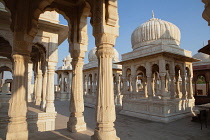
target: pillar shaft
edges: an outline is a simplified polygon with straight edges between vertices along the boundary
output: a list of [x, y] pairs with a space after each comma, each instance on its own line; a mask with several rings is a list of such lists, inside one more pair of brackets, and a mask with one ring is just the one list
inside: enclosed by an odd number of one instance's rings
[[193, 95], [193, 87], [192, 78], [193, 80], [192, 76], [189, 76], [189, 90], [188, 97], [189, 99], [193, 99], [194, 98]]
[[47, 87], [46, 102], [46, 112], [55, 112], [54, 99], [54, 78], [55, 68], [56, 64], [53, 63], [51, 66], [51, 62], [48, 62], [47, 77]]
[[64, 91], [64, 73], [61, 73], [61, 81], [60, 90], [62, 94]]
[[9, 104], [9, 109], [8, 114], [10, 118], [10, 123], [9, 121], [6, 138], [8, 140], [27, 140], [28, 138], [28, 131], [26, 119], [27, 107], [27, 103], [26, 99], [28, 80], [28, 64], [29, 56], [25, 55], [18, 54], [14, 54], [13, 56], [14, 62], [13, 64], [14, 66], [13, 81], [12, 94]]
[[152, 73], [151, 66], [149, 62], [146, 63], [146, 68], [147, 82], [147, 90], [148, 98], [150, 98], [150, 99], [154, 96], [152, 86]]
[[69, 77], [68, 90], [68, 98], [70, 101], [71, 95], [71, 91], [72, 77], [72, 72], [69, 72]]
[[117, 95], [118, 95], [122, 94], [120, 92], [120, 77], [121, 76], [117, 75], [116, 82], [116, 91]]
[[134, 95], [137, 91], [137, 86], [136, 82], [137, 78], [136, 76], [131, 76], [132, 78], [132, 92]]
[[45, 111], [46, 105], [46, 99], [47, 85], [47, 72], [45, 72], [43, 76], [43, 80], [42, 89], [42, 99], [41, 108], [44, 112]]
[[187, 98], [186, 93], [186, 79], [185, 75], [181, 75], [182, 81], [182, 99], [186, 99]]
[[143, 85], [144, 97], [146, 97], [147, 99], [148, 95], [148, 91], [147, 93], [148, 89], [147, 84], [147, 79], [145, 77], [143, 80]]
[[170, 91], [170, 95], [171, 99], [174, 99], [175, 97], [175, 80], [174, 82], [175, 78], [175, 74], [171, 74], [170, 76], [171, 78]]
[[180, 97], [179, 93], [180, 95], [180, 87], [179, 80], [179, 76], [177, 76], [175, 77], [176, 81], [176, 98], [179, 98]]
[[36, 100], [37, 89], [37, 85], [38, 81], [37, 74], [34, 74], [34, 80], [35, 78], [34, 83], [34, 88], [33, 99], [34, 104]]
[[87, 95], [88, 93], [88, 80], [87, 75], [84, 80], [85, 80], [84, 85], [84, 94]]
[[85, 131], [86, 129], [86, 123], [85, 123], [83, 114], [84, 110], [84, 106], [83, 91], [83, 64], [84, 66], [83, 58], [77, 57], [78, 58], [73, 58], [72, 63], [73, 70], [72, 85], [71, 95], [70, 104], [70, 115], [69, 120], [67, 124], [67, 127], [69, 131], [74, 132]]
[[28, 66], [28, 87], [27, 96], [27, 100], [28, 102], [32, 102], [33, 98], [32, 100], [32, 91], [31, 86], [32, 88], [31, 84], [32, 76], [32, 68], [33, 64], [31, 63], [29, 63]]
[[41, 101], [42, 86], [42, 71], [40, 70], [38, 70], [37, 76], [37, 80], [36, 93], [36, 99], [35, 103], [36, 105], [40, 105]]
[[166, 78], [165, 80], [166, 73], [160, 73], [161, 85], [161, 95], [163, 99], [167, 97], [166, 88], [165, 89], [166, 85]]
[[99, 68], [98, 69], [98, 92], [97, 96], [96, 113], [96, 117], [97, 125], [95, 129], [94, 134], [92, 137], [92, 139], [102, 140], [117, 139], [115, 127], [114, 129], [114, 122], [116, 118], [115, 111], [114, 97], [113, 88], [113, 81], [112, 62], [112, 58], [114, 54], [114, 51], [112, 45], [109, 45], [105, 44], [107, 45], [102, 45], [97, 48], [97, 52]]

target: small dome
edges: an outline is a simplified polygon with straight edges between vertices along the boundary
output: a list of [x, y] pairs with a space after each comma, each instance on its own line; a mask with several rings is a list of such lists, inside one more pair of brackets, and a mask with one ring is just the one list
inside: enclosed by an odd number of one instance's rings
[[153, 17], [153, 18], [144, 23], [135, 29], [132, 34], [131, 39], [132, 47], [134, 50], [145, 46], [150, 46], [162, 44], [179, 46], [180, 42], [180, 32], [179, 28], [175, 25], [169, 22], [159, 19]]
[[[97, 47], [93, 47], [95, 48], [91, 49], [88, 55], [88, 58], [89, 62], [97, 61], [96, 62], [98, 61], [96, 54], [95, 55]], [[118, 51], [114, 48], [114, 55], [112, 61], [117, 62], [119, 61], [119, 55]]]
[[70, 54], [66, 56], [63, 61], [71, 61], [72, 59]]
[[205, 60], [209, 60], [210, 58], [210, 56], [208, 54], [204, 54], [204, 53], [199, 52], [192, 57], [194, 58], [199, 59], [203, 61]]

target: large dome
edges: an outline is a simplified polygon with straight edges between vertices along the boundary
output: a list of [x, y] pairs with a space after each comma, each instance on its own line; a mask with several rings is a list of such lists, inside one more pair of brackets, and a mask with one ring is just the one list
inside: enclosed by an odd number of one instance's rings
[[134, 30], [132, 34], [131, 39], [132, 47], [134, 50], [140, 48], [147, 46], [150, 46], [162, 44], [170, 45], [179, 46], [180, 42], [180, 32], [179, 28], [175, 25], [169, 22], [155, 18], [153, 16], [153, 18], [144, 23]]
[[204, 53], [199, 52], [192, 57], [198, 59], [199, 59], [203, 61], [207, 60], [207, 62], [210, 58], [210, 56], [208, 54], [204, 54]]
[[[96, 61], [97, 63], [98, 60], [96, 54], [95, 55], [97, 47], [93, 47], [95, 48], [91, 49], [88, 55], [88, 58], [89, 62], [93, 62]], [[118, 62], [119, 60], [119, 55], [118, 51], [114, 48], [114, 55], [112, 60], [115, 62]]]

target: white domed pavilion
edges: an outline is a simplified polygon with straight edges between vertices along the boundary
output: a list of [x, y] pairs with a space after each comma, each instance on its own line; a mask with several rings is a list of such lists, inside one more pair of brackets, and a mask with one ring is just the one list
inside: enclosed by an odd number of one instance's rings
[[[96, 54], [95, 54], [97, 49], [95, 46], [93, 49], [92, 48], [88, 54], [88, 57], [89, 63], [85, 64], [83, 69], [84, 83], [84, 97], [85, 105], [91, 107], [95, 107], [96, 101], [97, 82], [98, 70], [98, 60]], [[122, 70], [122, 66], [114, 63], [119, 62], [119, 55], [118, 51], [114, 48], [114, 55], [112, 59], [113, 63], [112, 67], [113, 71], [114, 92], [115, 98], [115, 104], [117, 105], [121, 105], [122, 103], [121, 86], [122, 88], [121, 80]]]
[[209, 83], [210, 79], [210, 55], [202, 53], [203, 52], [199, 52], [192, 57], [198, 59], [202, 60], [198, 62], [193, 62], [193, 74], [195, 97], [195, 103], [198, 104], [208, 103], [208, 100], [206, 100], [207, 95], [208, 96], [210, 96], [210, 87]]
[[121, 114], [127, 115], [155, 121], [167, 123], [192, 114], [192, 109], [194, 105], [194, 101], [192, 83], [192, 62], [198, 61], [192, 57], [191, 52], [180, 48], [180, 31], [178, 27], [172, 23], [155, 18], [154, 15], [151, 19], [137, 27], [132, 33], [131, 40], [133, 51], [122, 55], [122, 61], [117, 64], [122, 64], [123, 92], [123, 106]]
[[71, 90], [72, 73], [72, 64], [71, 66], [72, 59], [70, 54], [66, 56], [63, 60], [63, 66], [59, 67], [58, 70], [54, 71], [57, 73], [57, 81], [58, 85], [55, 85], [55, 99], [58, 100], [62, 101], [69, 100], [70, 100]]

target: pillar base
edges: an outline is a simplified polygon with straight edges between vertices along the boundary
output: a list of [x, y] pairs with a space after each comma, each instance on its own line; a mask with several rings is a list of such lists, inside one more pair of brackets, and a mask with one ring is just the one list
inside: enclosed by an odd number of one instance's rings
[[123, 95], [115, 95], [115, 105], [120, 106], [122, 106], [122, 101]]
[[44, 111], [46, 110], [46, 102], [42, 101], [41, 104], [41, 110]]
[[49, 113], [56, 112], [55, 110], [54, 104], [54, 102], [52, 105], [46, 104], [46, 112], [51, 112]]
[[94, 133], [95, 134], [91, 136], [91, 140], [121, 140], [119, 139], [121, 138], [117, 137], [115, 129], [114, 129], [110, 131], [104, 131], [95, 129]]
[[71, 132], [76, 133], [77, 132], [86, 131], [86, 123], [84, 121], [84, 117], [70, 117], [69, 121], [67, 123], [67, 129]]
[[36, 100], [35, 105], [40, 105], [41, 103], [41, 101], [40, 100]]
[[6, 140], [28, 140], [28, 134], [27, 123], [23, 123], [21, 124], [17, 123], [15, 124], [9, 123], [8, 126], [8, 128], [6, 136]]

